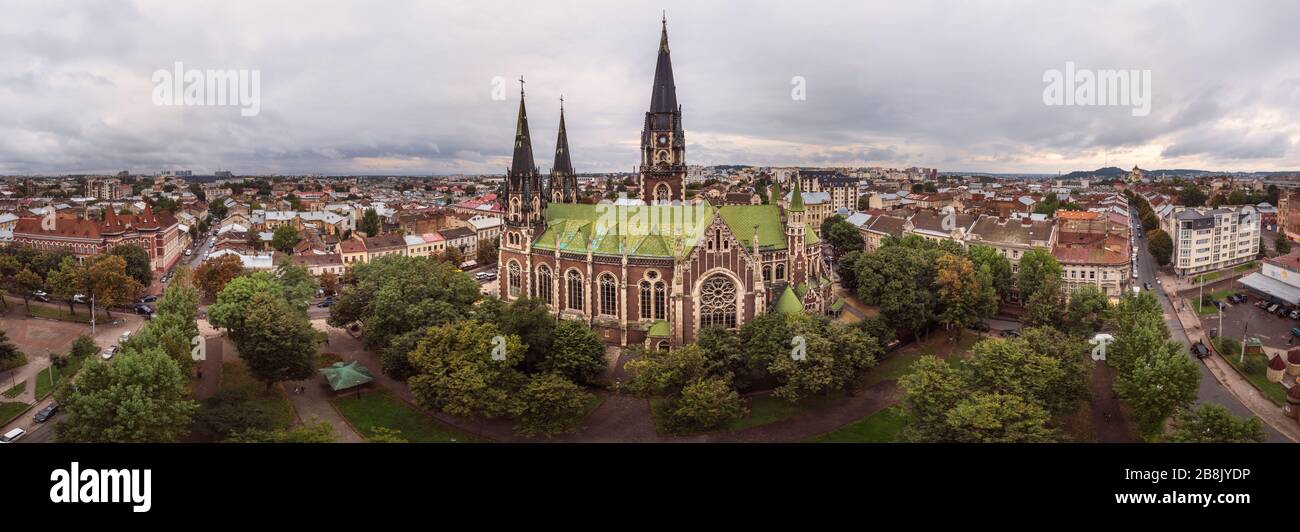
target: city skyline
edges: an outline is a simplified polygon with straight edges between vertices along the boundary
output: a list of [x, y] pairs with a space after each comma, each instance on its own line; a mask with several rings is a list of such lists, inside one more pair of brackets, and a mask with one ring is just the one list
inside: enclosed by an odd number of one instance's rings
[[[660, 10], [666, 10], [687, 122], [689, 165], [936, 167], [952, 171], [1053, 174], [1104, 166], [1242, 171], [1285, 171], [1300, 168], [1292, 53], [1300, 41], [1284, 31], [1297, 7], [1261, 1], [1251, 13], [1209, 3], [1078, 6], [1056, 11], [1010, 3], [973, 8], [904, 4], [812, 6], [794, 11], [770, 2], [741, 13], [722, 7], [669, 2], [615, 7], [575, 2], [565, 9], [495, 7], [493, 17], [447, 7], [409, 3], [376, 14], [348, 3], [221, 9], [208, 6], [177, 8], [144, 2], [131, 8], [99, 3], [69, 14], [35, 4], [17, 4], [7, 10], [21, 15], [0, 23], [0, 66], [0, 174], [151, 172], [169, 168], [229, 169], [238, 174], [415, 175], [444, 174], [502, 174], [509, 163], [513, 103], [521, 75], [526, 79], [538, 154], [551, 152], [563, 94], [576, 172], [631, 172], [636, 163], [637, 128], [653, 72], [647, 49], [658, 40]], [[157, 106], [151, 99], [153, 73], [179, 62], [196, 69], [251, 69], [261, 72], [261, 114], [245, 117], [234, 107]], [[1128, 107], [1049, 106], [1043, 103], [1044, 73], [1069, 64], [1095, 69], [1137, 69], [1151, 71], [1151, 113], [1133, 117]], [[806, 82], [806, 100], [791, 98], [796, 77]], [[1165, 21], [1153, 30], [1145, 20]]]

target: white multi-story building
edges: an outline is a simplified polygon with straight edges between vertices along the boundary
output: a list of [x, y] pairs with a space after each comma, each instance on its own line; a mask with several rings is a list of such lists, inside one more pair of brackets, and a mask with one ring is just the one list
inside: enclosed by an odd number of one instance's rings
[[1253, 206], [1244, 206], [1235, 208], [1205, 209], [1185, 209], [1171, 214], [1166, 225], [1174, 244], [1172, 260], [1177, 275], [1182, 276], [1218, 270], [1248, 262], [1256, 258], [1259, 252], [1260, 228], [1260, 217]]

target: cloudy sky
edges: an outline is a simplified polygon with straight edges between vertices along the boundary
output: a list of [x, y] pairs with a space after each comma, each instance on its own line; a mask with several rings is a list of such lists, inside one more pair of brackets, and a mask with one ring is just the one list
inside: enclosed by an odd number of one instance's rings
[[[0, 0], [0, 173], [141, 172], [189, 168], [197, 172], [367, 174], [496, 173], [508, 166], [518, 100], [518, 76], [525, 76], [536, 159], [545, 172], [552, 159], [561, 93], [577, 171], [631, 171], [638, 161], [639, 128], [649, 101], [661, 10], [665, 9], [691, 164], [925, 166], [949, 170], [1052, 173], [1103, 166], [1229, 170], [1299, 170], [1300, 162], [1300, 2], [983, 1], [648, 2], [570, 1], [105, 1]], [[232, 106], [155, 106], [153, 74], [178, 62], [193, 70], [257, 69], [260, 76], [260, 113], [247, 118]], [[1048, 106], [1043, 101], [1045, 71], [1064, 70], [1068, 61], [1083, 70], [1150, 70], [1151, 114], [1135, 117], [1128, 106]], [[794, 77], [806, 79], [806, 100], [792, 99]]]

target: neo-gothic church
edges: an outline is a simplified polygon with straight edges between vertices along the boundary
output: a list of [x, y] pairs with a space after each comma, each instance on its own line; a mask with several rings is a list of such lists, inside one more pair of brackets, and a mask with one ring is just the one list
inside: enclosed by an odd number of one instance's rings
[[507, 172], [506, 215], [498, 262], [499, 296], [508, 302], [526, 296], [543, 300], [561, 319], [584, 320], [610, 344], [667, 349], [694, 341], [699, 330], [711, 326], [736, 328], [766, 312], [826, 312], [834, 298], [818, 238], [807, 222], [800, 188], [796, 182], [788, 209], [775, 205], [735, 205], [715, 207], [706, 202], [688, 202], [685, 197], [686, 149], [681, 107], [677, 100], [665, 21], [661, 34], [650, 103], [642, 129], [639, 175], [640, 201], [605, 204], [580, 204], [562, 107], [554, 162], [545, 185], [535, 164], [522, 88], [512, 162]]

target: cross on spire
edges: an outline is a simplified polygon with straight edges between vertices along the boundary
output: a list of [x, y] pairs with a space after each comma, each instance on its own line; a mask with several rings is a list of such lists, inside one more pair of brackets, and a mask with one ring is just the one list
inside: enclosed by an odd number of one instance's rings
[[521, 84], [520, 88], [522, 97], [524, 94], [524, 86], [525, 82], [524, 77], [522, 74], [519, 79], [520, 84]]

